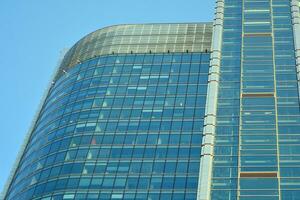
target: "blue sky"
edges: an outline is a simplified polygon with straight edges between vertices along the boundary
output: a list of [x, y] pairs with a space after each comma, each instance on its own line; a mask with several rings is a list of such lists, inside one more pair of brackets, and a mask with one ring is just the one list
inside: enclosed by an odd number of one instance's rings
[[212, 21], [213, 17], [215, 0], [110, 0], [18, 0], [0, 0], [0, 22], [1, 26], [0, 33], [0, 68], [1, 72], [0, 85], [0, 123], [1, 127], [0, 132], [0, 191], [1, 191], [12, 167], [23, 140], [28, 130], [39, 103], [44, 93], [62, 50], [70, 47], [83, 36], [99, 28], [115, 24], [133, 23], [166, 22], [201, 22]]

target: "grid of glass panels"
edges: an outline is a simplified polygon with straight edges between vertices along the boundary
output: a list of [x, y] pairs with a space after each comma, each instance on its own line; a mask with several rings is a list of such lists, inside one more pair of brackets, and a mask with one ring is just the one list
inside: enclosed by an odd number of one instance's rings
[[220, 86], [219, 91], [215, 154], [213, 170], [212, 191], [212, 199], [270, 200], [281, 199], [298, 199], [300, 194], [299, 147], [300, 114], [299, 109], [299, 86], [297, 82], [294, 44], [290, 0], [225, 0], [225, 4], [221, 74]]
[[243, 37], [242, 58], [241, 89], [242, 95], [241, 100], [239, 156], [240, 177], [239, 182], [239, 199], [243, 200], [254, 199], [278, 199], [280, 198], [278, 162], [277, 120], [275, 68], [274, 55], [274, 45], [273, 40], [274, 36], [273, 29], [273, 12], [272, 1], [268, 0], [255, 1], [251, 0], [244, 0], [243, 5]]
[[241, 57], [241, 52], [242, 18], [242, 0], [226, 0], [224, 8], [223, 38], [222, 45], [221, 62], [218, 99], [217, 106], [217, 117], [215, 137], [214, 155], [212, 172], [211, 199], [216, 200], [221, 200], [228, 199], [233, 200], [237, 199], [238, 179], [238, 155], [239, 133], [240, 92]]
[[293, 29], [291, 19], [291, 9], [289, 0], [272, 0], [273, 14], [274, 50], [274, 59], [276, 64], [275, 68], [276, 74], [276, 97], [278, 121], [278, 134], [279, 156], [280, 178], [281, 199], [286, 200], [295, 200], [299, 198], [300, 194], [300, 141], [300, 129], [299, 92], [296, 73], [296, 65]]
[[86, 61], [73, 67], [57, 80], [51, 89], [44, 104], [28, 144], [25, 150], [7, 194], [6, 200], [16, 200], [37, 199], [41, 200], [94, 199], [196, 199], [199, 169], [204, 110], [206, 99], [207, 82], [210, 57], [208, 53], [175, 53], [173, 54], [123, 54], [97, 57]]
[[96, 31], [88, 35], [75, 44], [68, 52], [65, 57], [59, 75], [69, 67], [75, 66], [78, 62], [95, 57], [96, 56], [105, 55], [113, 53], [146, 53], [153, 52], [151, 53], [182, 52], [209, 52], [211, 47], [212, 31], [213, 23], [196, 23], [192, 24], [188, 23], [180, 24], [143, 24], [121, 25], [107, 27]]

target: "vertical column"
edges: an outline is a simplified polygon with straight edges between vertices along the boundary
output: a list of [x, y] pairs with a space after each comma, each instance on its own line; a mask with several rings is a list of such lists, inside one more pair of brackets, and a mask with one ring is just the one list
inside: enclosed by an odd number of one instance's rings
[[276, 89], [274, 53], [274, 44], [272, 0], [263, 0], [259, 2], [248, 0], [243, 0], [243, 28], [242, 51], [241, 84], [240, 122], [239, 161], [239, 199], [263, 199], [268, 196], [273, 199], [279, 199], [279, 184], [278, 178], [279, 174], [278, 163], [277, 117], [276, 96]]
[[279, 1], [273, 0], [274, 6], [273, 12], [274, 18], [274, 39], [276, 50], [275, 50], [277, 94], [277, 104], [279, 149], [280, 185], [280, 193], [282, 199], [298, 199], [300, 195], [300, 176], [299, 171], [300, 167], [299, 158], [300, 124], [300, 111], [299, 107], [300, 103], [299, 95], [300, 87], [300, 31], [299, 4], [299, 0], [281, 0]]
[[300, 19], [299, 12], [300, 14], [299, 5], [299, 0], [291, 0], [291, 6], [292, 18], [294, 37], [294, 43], [295, 47], [296, 63], [297, 70], [298, 84], [300, 80]]
[[211, 191], [211, 182], [212, 166], [213, 158], [214, 140], [216, 121], [217, 102], [219, 81], [219, 72], [221, 56], [222, 36], [223, 28], [224, 6], [224, 0], [217, 0], [216, 15], [214, 23], [213, 34], [212, 50], [210, 66], [208, 85], [206, 106], [203, 135], [201, 156], [200, 167], [199, 179], [198, 184], [198, 189], [197, 200], [209, 200]]

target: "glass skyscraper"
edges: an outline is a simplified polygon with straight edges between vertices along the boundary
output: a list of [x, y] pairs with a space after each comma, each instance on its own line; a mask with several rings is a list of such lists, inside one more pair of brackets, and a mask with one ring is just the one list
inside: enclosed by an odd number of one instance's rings
[[216, 11], [214, 23], [158, 24], [120, 25], [103, 28], [88, 35], [75, 44], [65, 55], [51, 83], [3, 193], [4, 200], [84, 200], [129, 199], [220, 200], [300, 200], [300, 104], [299, 99], [300, 59], [300, 21], [298, 0], [217, 0]]

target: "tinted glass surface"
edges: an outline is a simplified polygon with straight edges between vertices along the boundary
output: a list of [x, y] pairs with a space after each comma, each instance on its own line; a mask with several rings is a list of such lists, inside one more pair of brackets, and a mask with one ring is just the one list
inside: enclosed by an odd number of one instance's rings
[[49, 93], [39, 117], [29, 143], [25, 151], [14, 179], [7, 199], [138, 199], [196, 199], [200, 157], [204, 109], [205, 105], [209, 62], [209, 53], [184, 53], [182, 54], [124, 54], [98, 57], [79, 64], [68, 71], [54, 84]]

